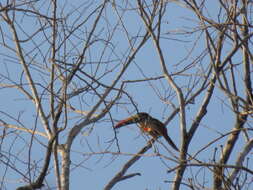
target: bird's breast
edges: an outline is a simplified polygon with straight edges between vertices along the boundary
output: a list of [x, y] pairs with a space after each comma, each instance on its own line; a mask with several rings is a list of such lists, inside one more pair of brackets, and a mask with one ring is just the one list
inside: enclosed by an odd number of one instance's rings
[[159, 134], [155, 131], [153, 126], [152, 126], [153, 124], [149, 122], [140, 122], [138, 125], [142, 132], [147, 133], [152, 136], [155, 137], [159, 136]]
[[144, 132], [150, 132], [152, 130], [149, 124], [147, 123], [149, 122], [140, 122], [138, 125], [140, 129]]

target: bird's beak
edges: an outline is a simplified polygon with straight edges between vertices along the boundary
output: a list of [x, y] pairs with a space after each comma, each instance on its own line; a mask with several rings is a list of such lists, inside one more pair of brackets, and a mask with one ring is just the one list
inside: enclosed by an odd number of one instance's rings
[[136, 123], [136, 117], [132, 116], [132, 117], [127, 118], [118, 122], [115, 126], [114, 128], [116, 129], [129, 124]]

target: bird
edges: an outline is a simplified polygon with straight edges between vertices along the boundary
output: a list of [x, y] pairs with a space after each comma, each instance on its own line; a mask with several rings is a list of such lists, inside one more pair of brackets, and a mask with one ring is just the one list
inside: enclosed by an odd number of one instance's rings
[[153, 137], [155, 139], [160, 138], [158, 137], [163, 136], [170, 146], [176, 150], [176, 151], [180, 151], [179, 150], [175, 144], [168, 135], [168, 134], [167, 130], [165, 126], [162, 122], [155, 118], [154, 118], [147, 113], [143, 112], [140, 112], [136, 114], [120, 121], [116, 124], [114, 128], [117, 129], [123, 126], [129, 125], [130, 124], [137, 123], [142, 132], [146, 133]]

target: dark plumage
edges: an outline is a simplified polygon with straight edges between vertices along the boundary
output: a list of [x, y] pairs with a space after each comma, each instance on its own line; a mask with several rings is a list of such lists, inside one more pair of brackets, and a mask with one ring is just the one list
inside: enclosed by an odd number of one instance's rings
[[144, 112], [141, 112], [126, 119], [120, 121], [115, 127], [116, 128], [120, 128], [120, 127], [134, 123], [138, 123], [138, 125], [143, 132], [147, 133], [156, 139], [161, 136], [163, 136], [166, 140], [175, 150], [179, 151], [177, 147], [168, 135], [167, 130], [164, 124], [158, 120], [152, 117], [148, 114]]

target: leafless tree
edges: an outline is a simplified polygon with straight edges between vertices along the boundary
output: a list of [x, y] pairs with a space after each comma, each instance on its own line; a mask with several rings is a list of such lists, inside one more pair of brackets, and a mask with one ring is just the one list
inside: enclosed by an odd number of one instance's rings
[[[252, 150], [253, 145], [252, 128], [253, 103], [252, 80], [253, 57], [252, 52], [253, 0], [152, 0], [118, 1], [114, 0], [86, 1], [6, 0], [0, 2], [0, 83], [1, 97], [0, 118], [1, 142], [0, 146], [1, 176], [0, 190], [13, 188], [13, 182], [9, 181], [15, 178], [15, 187], [19, 190], [39, 189], [40, 188], [66, 190], [70, 189], [74, 180], [71, 175], [75, 170], [83, 174], [83, 168], [89, 169], [95, 167], [89, 160], [106, 163], [107, 167], [115, 168], [115, 162], [121, 160], [122, 167], [117, 164], [117, 170], [108, 171], [109, 180], [103, 182], [105, 190], [112, 189], [128, 180], [133, 185], [135, 179], [150, 171], [148, 166], [145, 170], [129, 173], [129, 169], [133, 168], [147, 158], [155, 158], [150, 165], [162, 165], [159, 171], [168, 173], [167, 180], [160, 179], [167, 189], [212, 189], [216, 190], [227, 189], [253, 189]], [[112, 127], [122, 118], [141, 111], [149, 112], [165, 123], [172, 138], [179, 144], [180, 152], [174, 152], [164, 143], [162, 138], [155, 140], [145, 136], [125, 142], [122, 135], [128, 128], [119, 133]], [[83, 186], [83, 189], [98, 189], [94, 187]], [[148, 187], [142, 183], [143, 189]]]

